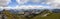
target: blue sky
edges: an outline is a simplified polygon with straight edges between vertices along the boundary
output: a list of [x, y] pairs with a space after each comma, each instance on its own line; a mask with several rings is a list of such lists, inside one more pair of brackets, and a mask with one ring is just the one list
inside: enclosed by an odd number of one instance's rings
[[[8, 6], [13, 7], [18, 6], [16, 5], [20, 5], [15, 1], [17, 0], [11, 0], [11, 3], [8, 4]], [[25, 5], [30, 5], [28, 4], [33, 5], [40, 5], [47, 6], [47, 4], [40, 4], [41, 2], [37, 4], [30, 1], [24, 4]], [[44, 0], [41, 1], [44, 2]]]
[[8, 6], [15, 6], [19, 4], [15, 1], [17, 0], [11, 0], [11, 3], [8, 4]]

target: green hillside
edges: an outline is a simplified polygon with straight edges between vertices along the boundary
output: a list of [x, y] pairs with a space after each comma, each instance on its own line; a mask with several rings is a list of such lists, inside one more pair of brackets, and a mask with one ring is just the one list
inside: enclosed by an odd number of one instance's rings
[[[42, 12], [41, 14], [39, 14], [39, 15], [35, 16], [32, 18], [30, 17], [30, 19], [60, 19], [60, 13], [52, 13], [49, 11], [48, 10], [46, 11], [46, 10], [43, 11]], [[28, 19], [26, 17], [24, 17], [24, 15], [19, 15], [19, 14], [13, 14], [8, 11], [5, 11], [2, 13], [6, 15], [8, 19]], [[43, 15], [48, 14], [47, 16], [42, 17]], [[49, 14], [48, 13], [49, 13]]]

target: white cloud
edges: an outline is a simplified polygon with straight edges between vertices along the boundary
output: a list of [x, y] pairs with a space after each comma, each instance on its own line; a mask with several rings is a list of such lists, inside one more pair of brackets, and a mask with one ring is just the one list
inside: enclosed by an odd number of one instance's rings
[[19, 4], [23, 4], [28, 2], [30, 0], [16, 0]]
[[30, 5], [26, 6], [27, 5], [19, 6], [18, 5], [15, 7], [2, 7], [2, 8], [7, 10], [14, 9], [52, 9], [50, 8], [52, 7], [48, 6], [36, 5], [32, 6], [34, 5]]
[[51, 3], [49, 3], [51, 7], [55, 9], [56, 7], [56, 9], [60, 9], [60, 0], [47, 0], [46, 3], [49, 2]]
[[3, 7], [0, 7], [0, 9], [3, 9]]
[[23, 5], [23, 6], [14, 7], [17, 9], [45, 9], [52, 8], [50, 6], [46, 6], [38, 5], [33, 6], [31, 5], [25, 6], [27, 5]]
[[12, 1], [10, 0], [0, 0], [0, 5], [6, 5], [10, 2]]
[[55, 0], [52, 2], [59, 3], [60, 3], [60, 0]]
[[33, 0], [31, 1], [36, 3], [37, 2], [41, 2], [41, 0]]
[[0, 7], [7, 7], [10, 1], [11, 3], [11, 0], [10, 0], [0, 0]]
[[[7, 9], [5, 10], [14, 9], [51, 9], [55, 8], [59, 9], [60, 7], [60, 0], [56, 1], [57, 0], [53, 1], [55, 0], [48, 0], [47, 2], [46, 0], [46, 4], [49, 4], [47, 5], [51, 4], [51, 6], [47, 6], [37, 5], [32, 6], [34, 5], [28, 5], [18, 6], [18, 5], [15, 7], [1, 7], [1, 9]], [[17, 1], [20, 5], [22, 3], [23, 4], [27, 2], [28, 0], [23, 1], [25, 2], [21, 2], [18, 0]], [[44, 4], [45, 2], [41, 3]], [[8, 1], [10, 0], [6, 0]], [[1, 5], [1, 4], [0, 3], [0, 5]]]

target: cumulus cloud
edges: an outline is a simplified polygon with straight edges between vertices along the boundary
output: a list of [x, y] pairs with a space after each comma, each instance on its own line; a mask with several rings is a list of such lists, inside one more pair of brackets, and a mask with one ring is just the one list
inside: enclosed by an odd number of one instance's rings
[[60, 0], [55, 0], [52, 2], [59, 3], [60, 3]]
[[18, 5], [15, 7], [2, 7], [2, 8], [7, 10], [14, 9], [51, 9], [51, 7], [50, 6], [46, 6], [38, 5], [28, 5], [18, 6]]
[[34, 5], [24, 5], [22, 6], [18, 6], [14, 8], [19, 9], [48, 9], [52, 7], [48, 6], [36, 5], [32, 6]]
[[7, 4], [12, 1], [10, 0], [0, 0], [0, 5], [5, 4]]
[[35, 3], [37, 2], [41, 2], [43, 0], [30, 0]]
[[16, 0], [16, 2], [20, 3], [18, 4], [23, 4], [28, 2], [30, 0]]
[[0, 11], [4, 10], [3, 9], [3, 7], [0, 7]]
[[49, 2], [51, 3], [49, 3], [50, 5], [50, 6], [54, 8], [55, 10], [55, 8], [58, 9], [60, 8], [60, 0], [47, 0], [46, 3]]
[[[5, 10], [14, 9], [51, 9], [55, 8], [59, 9], [60, 7], [60, 2], [59, 4], [60, 0], [58, 0], [58, 2], [55, 0], [56, 1], [52, 0], [46, 0], [48, 1], [41, 3], [43, 4], [45, 3], [51, 6], [47, 6], [39, 5], [23, 5], [21, 6], [17, 5], [16, 7], [8, 7], [10, 6], [6, 7], [1, 7], [1, 9], [7, 9]], [[22, 1], [18, 0], [17, 1], [20, 5], [20, 2], [24, 4], [25, 3], [29, 0]], [[6, 0], [6, 1], [7, 1], [8, 0]], [[1, 4], [0, 3], [0, 5], [1, 5]], [[3, 6], [3, 5], [2, 4], [2, 6]]]
[[3, 7], [8, 5], [10, 1], [11, 3], [11, 0], [10, 0], [0, 0], [0, 6], [4, 6]]

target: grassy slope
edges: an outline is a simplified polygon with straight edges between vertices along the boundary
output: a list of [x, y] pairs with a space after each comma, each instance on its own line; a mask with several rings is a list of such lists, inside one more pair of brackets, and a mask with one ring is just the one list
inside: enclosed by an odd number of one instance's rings
[[[60, 19], [60, 12], [59, 14], [51, 13], [53, 14], [48, 15], [50, 16], [42, 17], [39, 15], [31, 19]], [[7, 11], [3, 12], [6, 13], [4, 14], [8, 16], [8, 19], [12, 19], [13, 18], [12, 15], [13, 14], [11, 14]], [[20, 15], [20, 17], [16, 16], [16, 19], [19, 19], [17, 18], [21, 19], [25, 19], [25, 17], [21, 17]]]
[[60, 14], [54, 14], [54, 13], [50, 15], [45, 17], [40, 17], [40, 15], [37, 16], [32, 19], [60, 19]]

